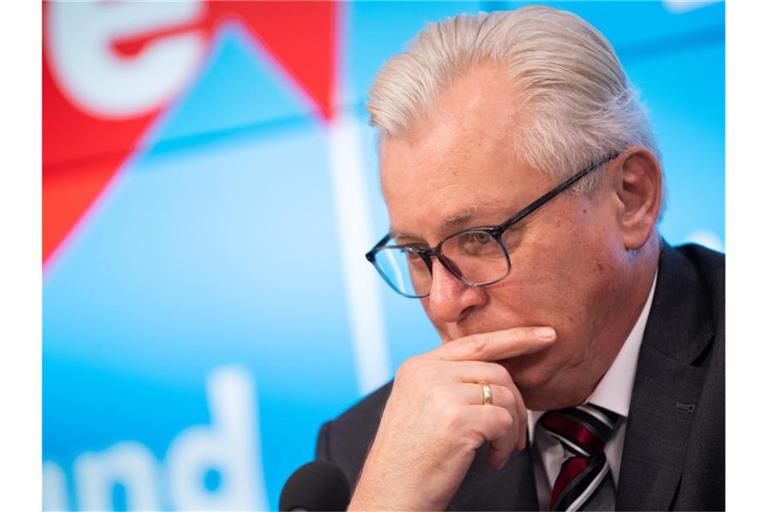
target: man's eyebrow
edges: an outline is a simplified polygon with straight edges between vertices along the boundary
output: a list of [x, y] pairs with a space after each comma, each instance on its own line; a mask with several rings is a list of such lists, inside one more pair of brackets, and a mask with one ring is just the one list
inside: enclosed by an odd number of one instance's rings
[[[458, 212], [450, 216], [441, 223], [440, 230], [442, 234], [449, 234], [463, 225], [467, 225], [477, 214], [480, 210], [479, 206], [473, 205]], [[416, 241], [420, 241], [424, 240], [421, 236], [394, 229], [389, 232], [393, 238], [400, 239], [407, 239]]]
[[396, 241], [406, 239], [404, 240], [419, 241], [423, 241], [423, 238], [417, 235], [413, 234], [403, 231], [391, 229], [390, 232], [390, 237]]
[[441, 229], [445, 230], [458, 227], [466, 224], [474, 218], [480, 210], [479, 205], [473, 205], [447, 218], [441, 225]]

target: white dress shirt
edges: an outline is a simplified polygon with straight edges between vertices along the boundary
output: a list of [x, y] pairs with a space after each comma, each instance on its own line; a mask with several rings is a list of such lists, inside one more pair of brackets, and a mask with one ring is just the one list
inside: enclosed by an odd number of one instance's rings
[[[626, 428], [626, 424], [640, 349], [656, 285], [655, 278], [643, 309], [625, 342], [608, 370], [602, 378], [593, 392], [584, 402], [600, 406], [619, 415], [615, 435], [606, 443], [605, 452], [615, 487], [618, 483]], [[537, 421], [546, 412], [528, 410], [528, 431], [533, 449], [533, 464], [540, 510], [548, 510], [551, 490], [558, 475], [562, 464], [567, 454], [558, 440], [536, 428]]]

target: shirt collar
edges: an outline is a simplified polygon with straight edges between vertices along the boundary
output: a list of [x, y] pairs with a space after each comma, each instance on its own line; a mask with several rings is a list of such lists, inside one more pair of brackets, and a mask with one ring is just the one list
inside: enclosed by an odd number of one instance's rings
[[[593, 392], [584, 403], [589, 403], [603, 407], [626, 418], [628, 414], [641, 343], [647, 322], [656, 286], [657, 272], [643, 308], [631, 331], [608, 370], [604, 375]], [[528, 410], [528, 431], [532, 442], [536, 423], [545, 411], [538, 411]]]

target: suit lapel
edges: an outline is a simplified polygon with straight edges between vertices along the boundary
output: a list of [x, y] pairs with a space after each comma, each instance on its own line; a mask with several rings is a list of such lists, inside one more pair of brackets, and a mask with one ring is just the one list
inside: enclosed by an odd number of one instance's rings
[[667, 510], [672, 506], [681, 475], [688, 436], [704, 377], [704, 369], [693, 364], [710, 345], [714, 332], [711, 317], [711, 308], [705, 299], [707, 295], [691, 263], [678, 251], [664, 243], [661, 252], [655, 295], [639, 356], [628, 419], [616, 500], [616, 510]]
[[449, 505], [448, 510], [538, 510], [538, 504], [530, 448], [526, 447], [525, 451], [513, 453], [508, 463], [503, 469], [498, 471], [491, 468], [487, 462], [487, 442], [478, 452], [462, 484]]

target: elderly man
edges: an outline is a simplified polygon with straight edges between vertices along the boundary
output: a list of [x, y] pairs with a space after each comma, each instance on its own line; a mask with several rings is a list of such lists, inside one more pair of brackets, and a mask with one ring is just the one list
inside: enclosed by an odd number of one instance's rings
[[407, 51], [388, 61], [375, 80], [368, 105], [373, 124], [380, 129], [381, 184], [391, 220], [391, 231], [366, 255], [389, 285], [405, 297], [418, 298], [441, 337], [441, 346], [404, 362], [393, 381], [321, 429], [317, 457], [335, 463], [354, 485], [350, 509], [417, 510], [506, 510], [724, 509], [724, 256], [694, 245], [672, 248], [659, 238], [656, 227], [663, 204], [663, 176], [651, 127], [609, 43], [582, 19], [565, 12], [533, 6], [509, 12], [454, 17], [426, 27]]

